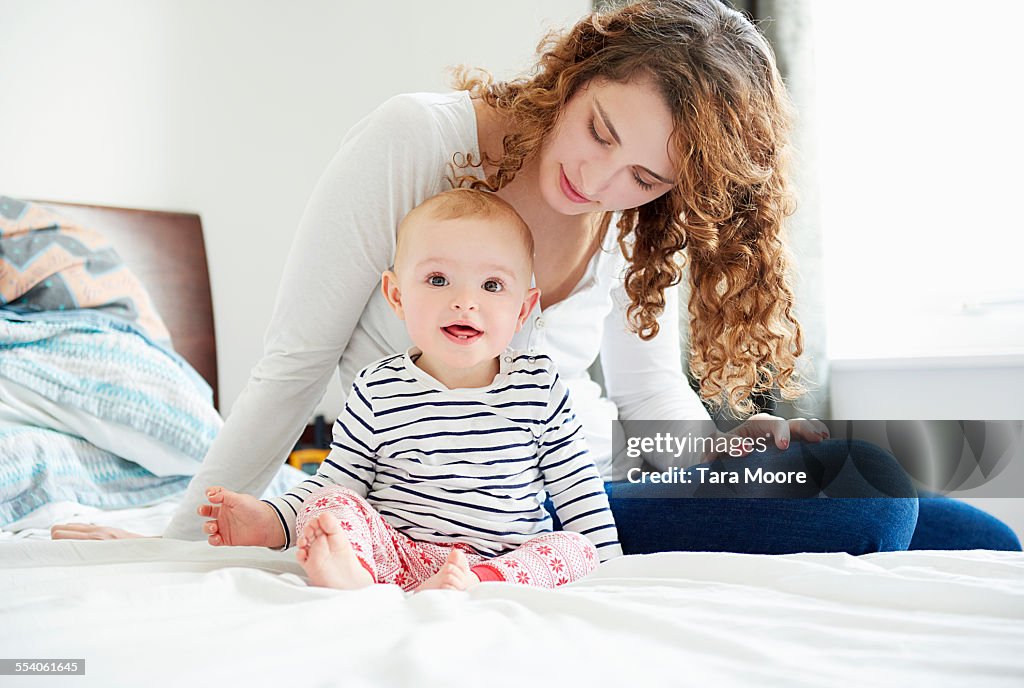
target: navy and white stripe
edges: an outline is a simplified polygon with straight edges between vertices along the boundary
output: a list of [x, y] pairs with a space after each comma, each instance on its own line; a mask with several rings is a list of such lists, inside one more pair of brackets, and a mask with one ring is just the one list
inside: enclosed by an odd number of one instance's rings
[[586, 449], [582, 428], [571, 410], [568, 392], [547, 357], [507, 351], [500, 358], [500, 372], [486, 388], [449, 390], [417, 367], [413, 361], [419, 351], [412, 349], [406, 354], [387, 357], [363, 369], [356, 378], [344, 410], [335, 423], [332, 449], [317, 473], [282, 497], [268, 500], [278, 512], [290, 547], [295, 539], [295, 520], [303, 500], [320, 485], [341, 484], [363, 496], [394, 527], [413, 539], [434, 542], [463, 542], [485, 555], [501, 555], [553, 526], [543, 504], [545, 491], [550, 496], [564, 529], [581, 533], [594, 543], [602, 561], [622, 554], [602, 481]]

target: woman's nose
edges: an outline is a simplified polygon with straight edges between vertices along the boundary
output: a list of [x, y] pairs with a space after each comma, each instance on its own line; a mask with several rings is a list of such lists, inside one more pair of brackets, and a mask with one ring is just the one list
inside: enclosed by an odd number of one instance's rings
[[581, 166], [580, 173], [580, 188], [578, 190], [589, 199], [594, 200], [605, 190], [613, 175], [611, 167], [602, 165], [595, 163]]

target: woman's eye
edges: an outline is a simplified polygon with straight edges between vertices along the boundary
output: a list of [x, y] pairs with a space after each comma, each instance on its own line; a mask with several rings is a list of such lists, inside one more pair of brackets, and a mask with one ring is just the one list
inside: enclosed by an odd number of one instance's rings
[[591, 134], [595, 141], [599, 143], [604, 146], [608, 146], [612, 144], [600, 137], [597, 131], [595, 126], [595, 122], [592, 117], [589, 123], [589, 129]]
[[428, 282], [431, 286], [440, 287], [447, 286], [448, 282], [444, 276], [440, 275], [432, 275], [428, 277]]
[[653, 184], [646, 182], [638, 175], [634, 172], [634, 178], [636, 182], [641, 188], [645, 190], [649, 190], [653, 188]]
[[500, 281], [491, 279], [493, 280], [488, 280], [483, 283], [483, 288], [487, 291], [496, 293], [502, 291], [504, 287]]

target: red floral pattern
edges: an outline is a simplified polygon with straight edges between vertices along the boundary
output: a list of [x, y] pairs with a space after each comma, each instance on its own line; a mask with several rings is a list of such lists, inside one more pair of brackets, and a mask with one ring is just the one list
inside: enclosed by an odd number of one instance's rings
[[591, 542], [581, 535], [573, 532], [561, 531], [541, 535], [531, 539], [510, 553], [488, 560], [488, 565], [500, 572], [506, 580], [538, 587], [552, 588], [578, 580], [592, 572], [596, 566], [596, 550]]
[[378, 582], [394, 584], [405, 590], [412, 590], [439, 570], [453, 548], [462, 549], [471, 567], [484, 562], [502, 575], [507, 582], [550, 588], [573, 582], [589, 574], [596, 566], [596, 550], [591, 542], [577, 533], [564, 531], [543, 534], [529, 540], [511, 552], [489, 559], [477, 553], [465, 543], [435, 543], [414, 541], [395, 529], [358, 494], [344, 487], [330, 486], [316, 491], [297, 519], [296, 530], [300, 536], [310, 521], [325, 510], [335, 515], [360, 560]]

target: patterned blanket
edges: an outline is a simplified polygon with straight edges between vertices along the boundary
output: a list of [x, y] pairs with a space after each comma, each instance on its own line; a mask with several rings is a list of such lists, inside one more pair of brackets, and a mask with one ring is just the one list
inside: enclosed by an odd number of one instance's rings
[[[179, 355], [155, 343], [131, 325], [98, 312], [82, 311], [21, 315], [0, 309], [0, 524], [7, 525], [47, 502], [68, 500], [91, 506], [112, 508], [144, 505], [183, 490], [223, 423], [211, 402], [211, 389]], [[117, 445], [120, 456], [77, 435], [116, 438], [119, 431], [137, 433], [150, 441]], [[79, 412], [90, 426], [72, 434], [67, 432], [66, 414]], [[26, 390], [41, 408], [25, 422], [24, 400]], [[161, 465], [169, 454], [176, 457], [177, 475], [168, 475]], [[95, 434], [93, 425], [104, 425], [107, 431]], [[182, 464], [194, 466], [192, 470], [181, 470]]]
[[100, 233], [78, 225], [45, 208], [33, 203], [0, 196], [0, 306], [20, 313], [85, 309], [99, 310], [134, 323], [149, 337], [160, 342], [169, 342], [170, 336], [142, 284], [124, 264], [114, 249]]
[[[66, 501], [107, 509], [148, 505], [184, 491], [222, 425], [207, 384], [170, 346], [170, 336], [144, 288], [100, 233], [74, 224], [35, 204], [0, 196], [0, 527], [7, 526], [47, 503]], [[300, 471], [284, 465], [266, 493], [278, 495], [305, 477]]]

